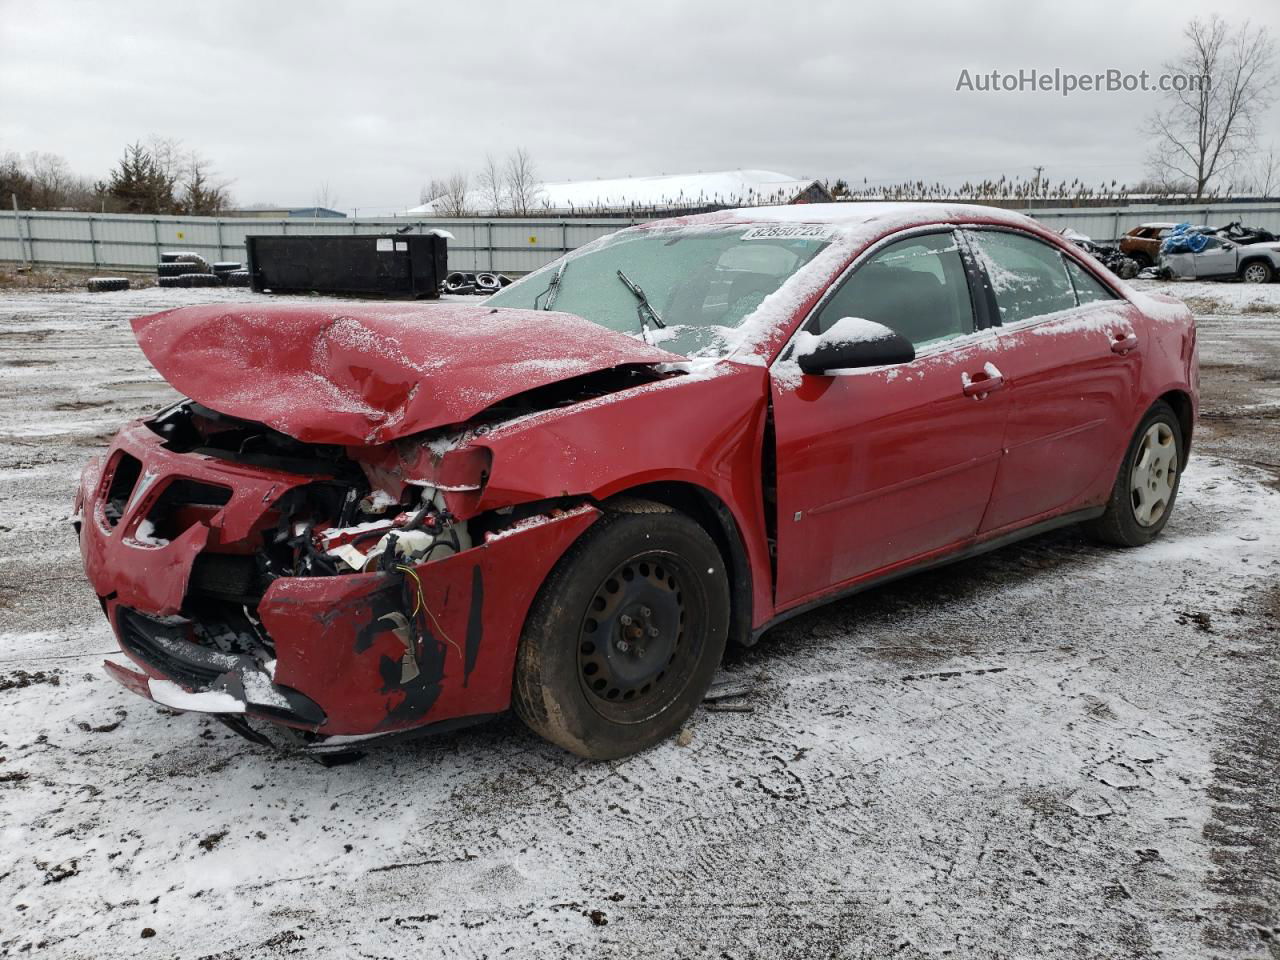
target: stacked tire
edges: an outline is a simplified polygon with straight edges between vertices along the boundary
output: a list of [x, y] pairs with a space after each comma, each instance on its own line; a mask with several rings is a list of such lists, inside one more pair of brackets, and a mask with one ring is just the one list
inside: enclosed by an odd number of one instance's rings
[[160, 253], [160, 260], [157, 264], [157, 282], [160, 287], [202, 288], [221, 286], [232, 286], [243, 287], [249, 285], [249, 275], [240, 261], [218, 261], [211, 264], [200, 254], [188, 251], [169, 251]]
[[478, 295], [487, 296], [510, 284], [512, 280], [504, 275], [487, 272], [476, 273], [460, 272], [453, 272], [447, 275], [443, 287], [443, 293], [455, 295]]
[[194, 266], [189, 272], [198, 273], [210, 273], [210, 264], [204, 257], [197, 253], [190, 251], [170, 251], [160, 253], [160, 263], [183, 263]]
[[189, 273], [176, 276], [162, 276], [158, 278], [157, 285], [161, 287], [174, 288], [218, 287], [222, 285], [221, 279], [210, 273]]

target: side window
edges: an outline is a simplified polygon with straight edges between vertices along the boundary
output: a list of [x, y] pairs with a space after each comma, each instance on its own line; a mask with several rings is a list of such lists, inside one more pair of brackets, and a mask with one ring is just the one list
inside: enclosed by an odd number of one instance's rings
[[1006, 325], [1076, 307], [1075, 293], [1061, 256], [1057, 250], [1033, 237], [1001, 231], [975, 231], [970, 233], [975, 251], [991, 282], [1002, 324]]
[[1075, 290], [1077, 301], [1080, 305], [1103, 301], [1109, 301], [1117, 299], [1113, 293], [1072, 259], [1066, 257], [1067, 270]]
[[816, 333], [824, 332], [842, 318], [853, 317], [872, 320], [893, 329], [919, 347], [973, 332], [975, 324], [968, 284], [954, 234], [949, 232], [916, 236], [890, 244], [859, 266], [821, 310], [816, 319]]

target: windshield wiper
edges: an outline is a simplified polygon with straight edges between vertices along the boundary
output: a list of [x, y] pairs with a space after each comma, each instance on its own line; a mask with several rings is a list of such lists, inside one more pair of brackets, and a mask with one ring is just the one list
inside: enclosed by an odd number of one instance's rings
[[667, 326], [649, 301], [643, 290], [629, 278], [622, 270], [618, 268], [617, 276], [638, 301], [637, 312], [643, 327], [647, 329], [647, 322], [650, 318], [656, 327], [661, 329]]
[[[567, 259], [559, 267], [554, 274], [547, 288], [534, 299], [534, 309], [539, 309], [549, 311], [556, 300], [562, 277], [567, 265]], [[540, 306], [539, 301], [543, 296], [547, 297], [546, 303]]]

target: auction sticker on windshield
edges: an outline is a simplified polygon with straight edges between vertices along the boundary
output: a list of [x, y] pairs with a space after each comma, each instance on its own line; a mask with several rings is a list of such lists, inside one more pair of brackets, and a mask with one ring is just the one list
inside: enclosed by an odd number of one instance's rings
[[826, 240], [832, 236], [832, 229], [829, 225], [813, 224], [776, 224], [772, 225], [752, 227], [742, 234], [741, 240], [776, 239], [811, 239]]

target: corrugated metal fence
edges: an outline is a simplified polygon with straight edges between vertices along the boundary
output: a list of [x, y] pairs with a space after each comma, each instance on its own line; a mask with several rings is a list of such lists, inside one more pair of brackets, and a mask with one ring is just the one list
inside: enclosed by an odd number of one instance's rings
[[[320, 234], [386, 234], [407, 228], [411, 233], [440, 228], [450, 231], [449, 267], [456, 270], [488, 270], [516, 274], [532, 271], [566, 252], [637, 221], [632, 219], [505, 219], [420, 220], [405, 218], [316, 219], [278, 219], [145, 216], [25, 211], [14, 214], [0, 210], [0, 261], [22, 261], [25, 255], [38, 264], [109, 269], [152, 269], [162, 250], [192, 250], [211, 260], [243, 260], [245, 235]], [[1280, 202], [1258, 202], [1047, 209], [1028, 211], [1053, 230], [1069, 227], [1098, 240], [1113, 240], [1131, 228], [1151, 220], [1219, 225], [1236, 219], [1280, 234]]]
[[190, 250], [212, 261], [244, 261], [246, 235], [320, 234], [324, 235], [387, 234], [402, 230], [415, 233], [440, 228], [454, 235], [448, 246], [449, 267], [458, 270], [490, 270], [517, 274], [532, 271], [570, 250], [636, 222], [632, 219], [420, 220], [405, 218], [314, 219], [292, 218], [276, 219], [151, 216], [23, 211], [16, 215], [0, 210], [0, 261], [22, 261], [25, 255], [37, 264], [108, 269], [154, 269], [161, 251]]

